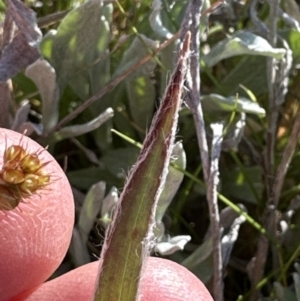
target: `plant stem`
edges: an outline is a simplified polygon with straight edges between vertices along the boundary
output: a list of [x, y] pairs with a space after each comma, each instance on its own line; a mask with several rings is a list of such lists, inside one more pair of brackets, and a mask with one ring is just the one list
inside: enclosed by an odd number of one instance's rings
[[203, 2], [202, 0], [192, 0], [187, 10], [183, 24], [183, 28], [181, 34], [181, 40], [184, 35], [184, 31], [191, 31], [191, 47], [190, 68], [187, 80], [187, 85], [188, 91], [186, 101], [193, 115], [200, 152], [203, 168], [204, 178], [206, 183], [207, 183], [209, 176], [210, 163], [209, 160], [208, 148], [205, 130], [205, 125], [203, 115], [202, 107], [200, 101], [200, 66], [199, 62], [200, 36], [199, 25], [200, 27], [200, 13]]
[[217, 184], [219, 180], [218, 175], [218, 164], [221, 151], [222, 137], [222, 129], [220, 133], [216, 128], [215, 139], [212, 145], [212, 154], [211, 163], [209, 156], [205, 129], [205, 125], [202, 108], [200, 100], [200, 67], [199, 60], [200, 38], [200, 33], [199, 29], [200, 25], [200, 13], [203, 2], [200, 0], [191, 0], [182, 25], [181, 38], [182, 41], [186, 31], [191, 31], [191, 44], [190, 69], [187, 78], [187, 84], [188, 92], [186, 97], [186, 101], [193, 115], [203, 169], [204, 179], [207, 186], [207, 198], [209, 206], [213, 240], [214, 279], [213, 286], [213, 294], [216, 301], [223, 301], [223, 269], [221, 248], [220, 225], [220, 220], [217, 199]]
[[223, 301], [223, 269], [222, 256], [220, 222], [220, 218], [218, 204], [218, 198], [217, 189], [219, 181], [219, 160], [221, 152], [223, 137], [223, 124], [212, 124], [211, 126], [213, 131], [212, 152], [211, 159], [210, 172], [208, 182], [207, 197], [209, 206], [213, 245], [213, 259], [214, 263], [213, 286], [213, 293], [215, 301]]
[[[274, 157], [278, 116], [278, 108], [277, 95], [278, 89], [276, 84], [277, 60], [274, 58], [267, 58], [267, 72], [269, 97], [268, 127], [266, 140], [267, 142], [265, 154], [266, 183], [268, 198], [267, 203], [263, 215], [263, 219], [265, 222], [265, 227], [270, 236], [275, 240], [275, 210], [274, 195], [272, 190], [274, 181], [274, 174], [275, 168]], [[269, 242], [265, 236], [260, 236], [255, 257], [253, 259], [253, 267], [250, 275], [253, 292], [250, 297], [250, 301], [256, 301], [259, 297], [259, 292], [256, 287], [263, 277], [265, 265], [267, 257]], [[278, 0], [269, 1], [270, 9], [270, 19], [268, 35], [268, 39], [271, 46], [275, 47], [277, 40], [277, 12], [279, 4]], [[278, 260], [273, 257], [274, 262]]]

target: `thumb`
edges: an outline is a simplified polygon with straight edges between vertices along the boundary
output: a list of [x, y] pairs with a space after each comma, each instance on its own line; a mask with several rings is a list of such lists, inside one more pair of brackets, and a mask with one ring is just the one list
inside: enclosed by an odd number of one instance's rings
[[[74, 221], [74, 205], [72, 193], [69, 183], [60, 167], [53, 157], [39, 145], [29, 138], [11, 130], [0, 129], [0, 229], [0, 241], [1, 245], [0, 250], [0, 301], [6, 301], [11, 299], [26, 290], [32, 289], [46, 280], [54, 272], [61, 262], [68, 248], [72, 232]], [[6, 198], [4, 193], [7, 189], [15, 189], [15, 185], [7, 186], [3, 179], [3, 165], [5, 150], [14, 145], [21, 146], [27, 154], [33, 154], [37, 156], [41, 164], [43, 173], [50, 176], [50, 180], [49, 184], [27, 197], [19, 200], [20, 202], [16, 208], [12, 210], [3, 210], [9, 207], [11, 199]], [[13, 162], [18, 167], [19, 162]], [[28, 163], [29, 156], [25, 157]]]
[[[188, 270], [175, 262], [164, 259], [149, 257], [142, 275], [139, 300], [142, 301], [184, 301], [188, 300], [207, 301], [213, 301], [211, 296], [201, 281]], [[43, 284], [38, 288], [28, 297], [24, 299], [24, 296], [12, 301], [75, 301], [88, 301], [93, 300], [95, 284], [99, 267], [99, 262], [94, 262], [76, 269], [62, 276]]]

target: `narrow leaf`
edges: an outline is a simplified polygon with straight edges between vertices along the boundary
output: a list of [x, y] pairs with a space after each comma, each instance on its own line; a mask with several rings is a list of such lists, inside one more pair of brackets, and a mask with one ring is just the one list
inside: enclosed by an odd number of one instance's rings
[[285, 55], [286, 51], [284, 48], [273, 48], [267, 40], [250, 32], [246, 31], [239, 31], [230, 37], [220, 42], [215, 46], [211, 50], [208, 54], [203, 57], [204, 61], [209, 68], [215, 65], [220, 61], [224, 59], [238, 55], [242, 55], [246, 54], [253, 55], [259, 55], [273, 57], [277, 59], [281, 59]]
[[152, 12], [149, 18], [150, 24], [154, 32], [158, 34], [160, 36], [167, 39], [171, 38], [174, 35], [165, 27], [164, 27], [160, 13], [162, 9], [162, 5], [161, 0], [154, 0], [152, 3]]
[[208, 94], [210, 95], [205, 95], [201, 97], [201, 103], [203, 107], [205, 112], [211, 112], [215, 114], [218, 111], [232, 112], [234, 109], [238, 112], [242, 112], [250, 114], [255, 114], [261, 117], [265, 116], [266, 112], [264, 108], [259, 105], [258, 103], [254, 102], [247, 98], [243, 97], [239, 97], [233, 96], [225, 97], [221, 95], [217, 94]]
[[92, 186], [88, 192], [84, 201], [84, 203], [80, 213], [78, 224], [79, 231], [82, 239], [83, 243], [87, 242], [89, 234], [95, 221], [96, 217], [100, 211], [105, 194], [106, 184], [105, 182], [99, 182]]
[[141, 128], [145, 129], [150, 123], [153, 114], [155, 103], [156, 95], [154, 86], [152, 81], [149, 75], [141, 75], [139, 76], [132, 76], [131, 79], [126, 82], [126, 87], [128, 95], [129, 101], [129, 105], [133, 121], [137, 123]]
[[173, 237], [167, 241], [158, 243], [155, 248], [155, 251], [164, 256], [170, 255], [174, 253], [179, 250], [183, 250], [186, 244], [191, 240], [191, 236], [185, 235], [179, 235], [181, 236], [177, 236]]
[[[245, 217], [241, 215], [235, 219], [227, 233], [225, 233], [221, 240], [222, 248], [222, 253], [223, 267], [225, 268], [229, 262], [229, 261], [233, 247], [238, 237], [239, 230], [242, 223], [246, 221]], [[245, 212], [247, 210], [244, 206], [240, 205]], [[230, 208], [232, 212], [234, 211]]]
[[[164, 188], [158, 202], [156, 213], [156, 222], [161, 222], [164, 215], [171, 202], [177, 191], [183, 179], [184, 175], [182, 172], [176, 169], [172, 166], [169, 166], [169, 171]], [[181, 169], [185, 170], [186, 166], [186, 155], [182, 143], [176, 143], [173, 150], [172, 155], [175, 159], [174, 164]]]
[[138, 286], [142, 268], [145, 258], [149, 252], [150, 244], [154, 222], [155, 207], [165, 181], [174, 141], [178, 118], [178, 113], [181, 102], [181, 96], [186, 70], [186, 64], [190, 35], [188, 34], [184, 42], [182, 52], [158, 111], [152, 122], [151, 126], [138, 159], [131, 171], [122, 193], [111, 224], [108, 230], [101, 256], [103, 261], [99, 277], [99, 288], [95, 296], [95, 301], [120, 300], [138, 300]]
[[[12, 126], [11, 127], [12, 130], [20, 132], [20, 129], [23, 124], [28, 120], [28, 115], [30, 111], [31, 106], [28, 100], [26, 100], [22, 102], [15, 115], [14, 121]], [[4, 111], [2, 108], [0, 109]]]
[[83, 242], [83, 240], [77, 228], [78, 227], [74, 227], [72, 235], [72, 237], [70, 245], [69, 252], [72, 258], [72, 263], [77, 267], [81, 266], [90, 262], [91, 261], [87, 247], [86, 242]]
[[129, 169], [130, 171], [131, 166], [135, 163], [138, 156], [138, 152], [139, 150], [135, 147], [128, 147], [124, 148], [121, 148], [112, 150], [108, 152], [103, 156], [101, 158], [101, 162], [107, 169], [112, 174], [119, 178], [124, 179], [124, 175]]
[[107, 108], [105, 112], [104, 112], [96, 118], [87, 123], [84, 124], [65, 127], [55, 133], [55, 137], [57, 141], [58, 141], [72, 137], [74, 137], [85, 134], [98, 128], [105, 122], [111, 118], [113, 117], [113, 111], [111, 108]]
[[191, 271], [200, 279], [205, 283], [206, 283], [210, 280], [213, 273], [213, 256], [212, 258], [213, 251], [212, 238], [211, 236], [206, 240], [189, 256], [180, 264], [182, 265]]
[[113, 187], [112, 188], [109, 193], [103, 200], [102, 202], [101, 215], [100, 221], [102, 226], [105, 228], [107, 228], [111, 221], [112, 214], [115, 207], [118, 201], [118, 193], [117, 188]]
[[27, 67], [25, 74], [29, 78], [34, 81], [38, 88], [42, 99], [43, 104], [42, 106], [43, 110], [42, 117], [42, 122], [44, 130], [48, 131], [57, 124], [58, 119], [59, 115], [58, 105], [59, 99], [59, 95], [58, 86], [56, 82], [56, 76], [54, 68], [45, 60], [39, 59], [33, 64]]
[[293, 278], [295, 283], [296, 295], [298, 301], [300, 300], [300, 279], [299, 274], [295, 273], [293, 273]]

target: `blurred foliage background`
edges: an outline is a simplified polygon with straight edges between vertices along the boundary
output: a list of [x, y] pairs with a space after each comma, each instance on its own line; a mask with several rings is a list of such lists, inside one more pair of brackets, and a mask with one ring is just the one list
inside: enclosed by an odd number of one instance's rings
[[[139, 152], [138, 143], [142, 143], [165, 88], [176, 58], [177, 40], [159, 52], [150, 60], [112, 86], [87, 108], [70, 120], [65, 127], [55, 128], [60, 121], [128, 70], [177, 32], [184, 16], [189, 1], [162, 0], [108, 1], [28, 0], [24, 2], [35, 11], [43, 36], [39, 46], [43, 58], [50, 63], [20, 72], [12, 78], [13, 96], [11, 114], [16, 121], [17, 113], [28, 109], [24, 123], [38, 142], [49, 147], [50, 151], [65, 170], [74, 191], [77, 221], [69, 253], [54, 277], [88, 261], [96, 260], [100, 252], [105, 228], [109, 222], [111, 211], [128, 173]], [[263, 28], [272, 18], [268, 1], [232, 0], [222, 3], [204, 0], [200, 31], [201, 101], [207, 126], [206, 131], [209, 143], [212, 136], [210, 124], [221, 120], [225, 125], [223, 149], [219, 165], [221, 181], [219, 186], [224, 267], [225, 300], [246, 300], [251, 293], [250, 276], [250, 262], [255, 255], [259, 234], [265, 231], [263, 214], [268, 197], [267, 175], [263, 157], [267, 155], [266, 136], [269, 130], [269, 83], [267, 75], [267, 60], [275, 57], [280, 75], [276, 83], [283, 93], [278, 108], [279, 115], [276, 127], [274, 166], [279, 165], [299, 109], [300, 14], [297, 0], [282, 1], [278, 20], [277, 45], [273, 47], [266, 39]], [[157, 213], [158, 234], [157, 248], [154, 255], [167, 257], [188, 267], [210, 288], [212, 275], [212, 248], [209, 230], [210, 220], [195, 127], [191, 112], [184, 104], [181, 111], [177, 139], [180, 143], [175, 154], [177, 169], [170, 167], [169, 184], [161, 201], [161, 211]], [[279, 204], [276, 209], [278, 253], [280, 261], [276, 266], [268, 256], [262, 290], [265, 300], [300, 300], [300, 273], [298, 264], [300, 248], [299, 147], [295, 151], [284, 181]], [[246, 219], [235, 212], [235, 204], [252, 219]], [[0, 1], [1, 20], [5, 13], [5, 3]], [[184, 250], [180, 250], [186, 242]]]

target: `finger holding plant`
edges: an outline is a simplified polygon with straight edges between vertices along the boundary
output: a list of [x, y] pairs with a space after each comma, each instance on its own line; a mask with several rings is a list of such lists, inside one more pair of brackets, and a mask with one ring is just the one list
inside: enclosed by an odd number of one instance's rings
[[[49, 153], [34, 141], [27, 137], [16, 132], [0, 128], [0, 145], [1, 183], [0, 187], [1, 199], [0, 222], [1, 226], [0, 237], [1, 246], [0, 251], [0, 301], [7, 301], [27, 290], [32, 289], [46, 280], [56, 269], [61, 262], [69, 246], [74, 222], [74, 205], [72, 193], [69, 183], [59, 165]], [[13, 174], [18, 175], [13, 178]]]

